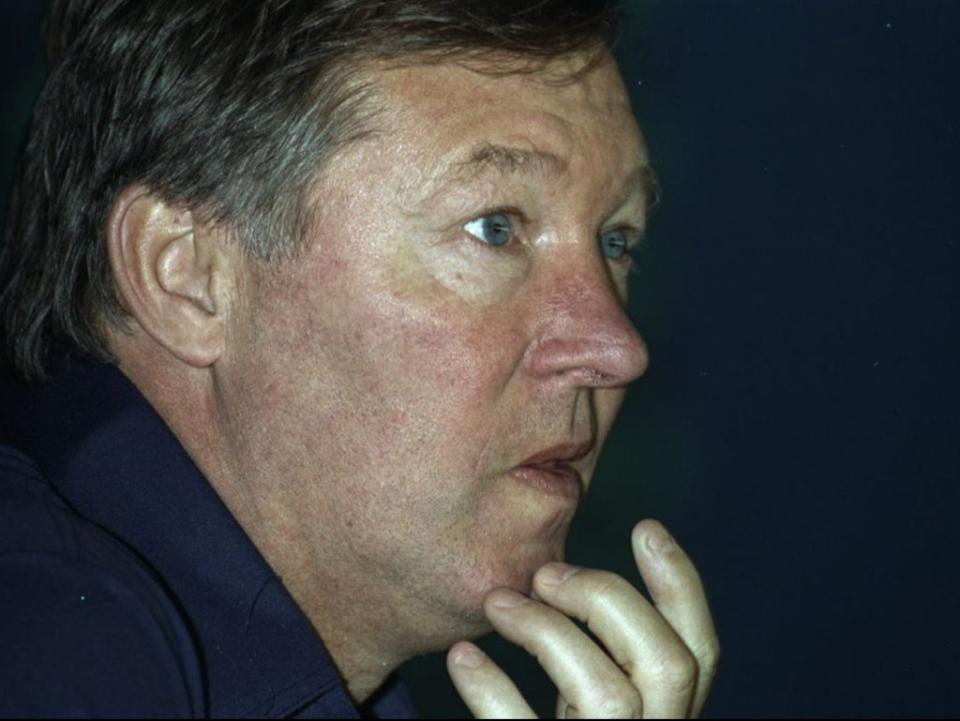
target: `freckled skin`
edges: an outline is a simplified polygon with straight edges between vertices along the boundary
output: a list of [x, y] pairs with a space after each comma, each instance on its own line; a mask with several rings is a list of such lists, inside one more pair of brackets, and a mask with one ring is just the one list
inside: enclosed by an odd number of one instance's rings
[[[378, 120], [379, 132], [336, 157], [309, 194], [318, 214], [309, 249], [293, 261], [272, 267], [249, 261], [248, 297], [232, 320], [228, 351], [218, 370], [218, 397], [229, 418], [230, 480], [221, 494], [320, 631], [357, 697], [407, 657], [489, 631], [481, 606], [485, 594], [501, 585], [529, 593], [531, 576], [544, 562], [561, 559], [575, 502], [533, 490], [508, 474], [526, 458], [559, 443], [592, 440], [597, 447], [577, 465], [588, 483], [599, 451], [622, 401], [625, 385], [645, 371], [646, 347], [622, 311], [626, 284], [621, 269], [598, 252], [597, 232], [618, 219], [605, 216], [612, 193], [646, 155], [619, 74], [608, 57], [574, 84], [545, 83], [546, 73], [492, 77], [450, 64], [373, 70], [384, 109]], [[568, 164], [556, 177], [491, 179], [424, 204], [423, 187], [446, 164], [480, 141], [553, 152]], [[500, 204], [518, 205], [528, 218], [520, 240], [503, 249], [486, 246], [463, 231], [463, 224]], [[642, 201], [636, 198], [618, 212], [643, 219]]]

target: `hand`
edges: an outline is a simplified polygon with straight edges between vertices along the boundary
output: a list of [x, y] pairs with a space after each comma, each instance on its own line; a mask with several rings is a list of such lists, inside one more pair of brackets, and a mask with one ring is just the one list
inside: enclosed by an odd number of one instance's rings
[[[703, 707], [717, 668], [719, 645], [699, 574], [689, 558], [658, 521], [644, 520], [634, 528], [630, 539], [637, 565], [654, 604], [649, 603], [630, 583], [613, 573], [550, 563], [537, 570], [533, 580], [534, 600], [503, 587], [490, 592], [484, 600], [484, 611], [497, 632], [534, 655], [558, 688], [557, 718], [695, 718]], [[455, 686], [474, 716], [485, 718], [532, 718], [536, 716], [508, 676], [474, 645], [465, 641], [455, 644], [447, 655], [447, 666]], [[576, 626], [569, 615], [584, 622], [603, 647]]]

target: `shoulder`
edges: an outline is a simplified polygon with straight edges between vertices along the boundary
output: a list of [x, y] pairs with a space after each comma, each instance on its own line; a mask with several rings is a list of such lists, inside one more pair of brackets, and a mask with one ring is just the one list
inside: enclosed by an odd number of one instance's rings
[[194, 716], [202, 712], [198, 665], [189, 632], [176, 608], [148, 567], [118, 540], [73, 512], [44, 479], [30, 459], [12, 448], [0, 445], [0, 645], [4, 650], [0, 662], [0, 716], [80, 715], [85, 716]]

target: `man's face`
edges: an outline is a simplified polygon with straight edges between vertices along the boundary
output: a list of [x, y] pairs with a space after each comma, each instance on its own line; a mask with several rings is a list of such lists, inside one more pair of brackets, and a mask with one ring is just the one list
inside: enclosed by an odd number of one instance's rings
[[485, 629], [480, 600], [497, 585], [529, 592], [531, 575], [542, 563], [562, 558], [568, 528], [623, 397], [624, 386], [645, 371], [646, 348], [623, 311], [629, 258], [619, 246], [637, 240], [645, 222], [645, 150], [615, 64], [608, 58], [574, 82], [557, 83], [557, 71], [577, 67], [571, 59], [534, 74], [493, 77], [451, 64], [372, 71], [382, 100], [377, 133], [351, 147], [332, 162], [309, 195], [317, 214], [308, 251], [280, 267], [254, 266], [249, 301], [235, 326], [222, 392], [235, 411], [241, 472], [257, 481], [259, 514], [311, 582], [396, 611], [396, 625], [438, 636]]

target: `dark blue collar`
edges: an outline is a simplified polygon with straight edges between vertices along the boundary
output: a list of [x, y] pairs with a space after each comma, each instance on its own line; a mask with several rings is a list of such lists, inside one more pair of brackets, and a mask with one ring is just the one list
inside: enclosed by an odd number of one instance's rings
[[[140, 554], [168, 586], [195, 633], [206, 674], [208, 713], [216, 717], [317, 715], [355, 718], [358, 714], [315, 630], [250, 540], [156, 412], [121, 371], [110, 365], [77, 365], [59, 372], [49, 383], [36, 387], [8, 386], [0, 400], [8, 411], [10, 441], [32, 458], [60, 494], [81, 515], [111, 532]], [[412, 716], [416, 714], [404, 688], [393, 683], [371, 710], [379, 715]]]

